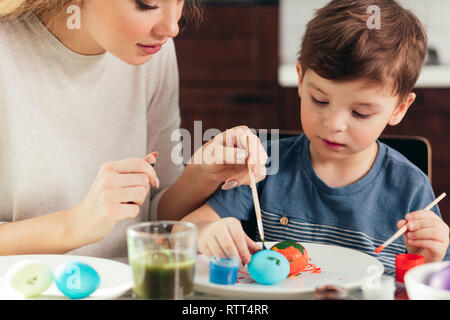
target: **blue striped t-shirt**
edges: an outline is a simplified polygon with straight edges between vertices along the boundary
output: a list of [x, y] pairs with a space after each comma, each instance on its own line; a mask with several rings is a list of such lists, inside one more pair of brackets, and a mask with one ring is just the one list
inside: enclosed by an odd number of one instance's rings
[[[343, 187], [331, 188], [316, 175], [311, 164], [308, 138], [304, 135], [297, 137], [282, 139], [273, 143], [266, 148], [270, 160], [272, 150], [279, 150], [279, 170], [275, 175], [269, 175], [257, 185], [266, 241], [280, 241], [288, 239], [306, 243], [310, 242], [342, 246], [358, 250], [378, 258], [386, 268], [385, 273], [392, 273], [395, 269], [395, 255], [407, 252], [402, 236], [377, 255], [373, 251], [397, 231], [397, 221], [404, 218], [407, 213], [425, 208], [435, 197], [428, 178], [424, 173], [397, 151], [378, 141], [379, 151], [373, 166], [365, 176], [356, 182]], [[254, 206], [250, 186], [241, 186], [227, 191], [219, 191], [210, 197], [207, 202], [222, 218], [234, 217], [253, 227], [247, 232], [255, 240], [259, 240], [256, 230]], [[440, 217], [439, 207], [435, 206], [432, 210]], [[450, 260], [450, 253], [448, 249], [445, 260]]]

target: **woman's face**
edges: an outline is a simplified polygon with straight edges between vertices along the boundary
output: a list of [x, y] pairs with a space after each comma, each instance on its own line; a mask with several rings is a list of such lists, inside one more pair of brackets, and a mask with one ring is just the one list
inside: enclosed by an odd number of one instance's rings
[[89, 37], [102, 48], [129, 64], [138, 65], [145, 63], [155, 54], [168, 39], [176, 36], [179, 31], [178, 23], [181, 18], [184, 0], [84, 0], [81, 9], [81, 28], [85, 29], [83, 33]]

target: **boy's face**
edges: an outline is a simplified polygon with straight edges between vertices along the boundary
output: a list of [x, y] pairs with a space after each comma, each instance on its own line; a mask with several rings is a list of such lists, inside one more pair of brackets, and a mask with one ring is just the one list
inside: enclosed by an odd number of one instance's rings
[[393, 96], [388, 89], [359, 80], [344, 82], [331, 81], [321, 77], [309, 68], [303, 76], [300, 63], [296, 63], [299, 77], [298, 93], [301, 99], [301, 121], [303, 130], [311, 143], [311, 148], [324, 159], [332, 159], [336, 160], [343, 159], [349, 156], [363, 152], [369, 148], [381, 134], [387, 124], [394, 125], [398, 124], [415, 98], [415, 94], [411, 92], [405, 100], [399, 103], [398, 96]]

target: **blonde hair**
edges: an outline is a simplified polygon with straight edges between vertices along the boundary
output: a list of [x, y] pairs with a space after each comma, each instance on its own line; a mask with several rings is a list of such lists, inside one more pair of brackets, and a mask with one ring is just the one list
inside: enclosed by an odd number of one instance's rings
[[26, 15], [31, 14], [35, 14], [41, 17], [46, 16], [50, 16], [58, 12], [71, 3], [76, 1], [72, 0], [0, 0], [0, 18], [15, 18]]
[[[57, 13], [70, 4], [74, 2], [81, 2], [84, 0], [0, 0], [0, 18], [16, 18], [27, 15], [34, 14], [41, 18], [50, 17]], [[181, 23], [184, 24], [193, 24], [198, 26], [202, 19], [202, 15], [201, 0], [191, 0], [186, 2], [185, 8]]]

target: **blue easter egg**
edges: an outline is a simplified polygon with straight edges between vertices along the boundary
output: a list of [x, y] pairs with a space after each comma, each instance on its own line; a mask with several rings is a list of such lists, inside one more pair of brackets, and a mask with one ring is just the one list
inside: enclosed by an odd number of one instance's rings
[[87, 297], [95, 291], [99, 287], [100, 281], [100, 277], [96, 270], [89, 265], [78, 261], [74, 261], [72, 262], [68, 262], [58, 267], [54, 274], [55, 283], [58, 289], [66, 296], [73, 299], [79, 299]]
[[251, 261], [248, 266], [248, 270], [251, 277], [257, 282], [261, 284], [268, 285], [274, 284], [286, 279], [289, 274], [290, 268], [289, 262], [285, 256], [278, 252], [273, 250], [261, 250], [253, 255]]

